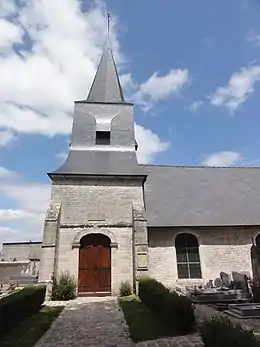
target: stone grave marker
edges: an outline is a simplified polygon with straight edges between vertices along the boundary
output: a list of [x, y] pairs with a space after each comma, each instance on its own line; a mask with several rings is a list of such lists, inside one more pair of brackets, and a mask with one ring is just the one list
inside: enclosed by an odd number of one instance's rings
[[222, 284], [222, 282], [220, 278], [216, 278], [214, 281], [214, 284], [216, 288], [221, 288]]
[[230, 286], [230, 282], [229, 275], [226, 273], [222, 271], [221, 273], [220, 271], [220, 277], [222, 281], [222, 283], [225, 287], [229, 287]]
[[244, 304], [233, 304], [229, 305], [229, 309], [224, 311], [224, 312], [237, 318], [249, 318], [253, 319], [256, 318], [260, 318], [260, 305], [258, 304], [251, 303], [248, 303]]
[[235, 289], [241, 289], [243, 293], [249, 293], [249, 289], [247, 280], [247, 276], [243, 274], [233, 271], [232, 273], [234, 284]]
[[211, 289], [214, 287], [213, 280], [209, 280], [206, 284], [206, 288]]

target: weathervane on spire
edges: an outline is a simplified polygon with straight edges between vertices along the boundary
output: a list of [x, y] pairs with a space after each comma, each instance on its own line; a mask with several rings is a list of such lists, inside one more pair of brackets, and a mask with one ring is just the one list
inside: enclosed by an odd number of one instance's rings
[[108, 11], [107, 14], [107, 43], [109, 47], [110, 35], [110, 19], [111, 15]]

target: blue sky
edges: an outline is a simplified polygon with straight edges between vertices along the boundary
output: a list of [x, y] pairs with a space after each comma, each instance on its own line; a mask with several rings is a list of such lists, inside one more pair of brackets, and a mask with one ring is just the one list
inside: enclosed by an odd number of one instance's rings
[[139, 161], [143, 163], [182, 165], [241, 166], [260, 165], [259, 147], [260, 69], [260, 3], [256, 0], [221, 0], [213, 2], [206, 0], [187, 1], [167, 0], [161, 1], [119, 0], [95, 1], [58, 0], [54, 2], [39, 0], [18, 1], [0, 0], [0, 214], [0, 242], [12, 240], [39, 239], [42, 232], [43, 221], [50, 195], [50, 180], [45, 173], [56, 169], [64, 160], [68, 147], [73, 110], [73, 101], [86, 97], [106, 40], [106, 10], [112, 13], [112, 44], [126, 97], [135, 103], [136, 136], [139, 143]]

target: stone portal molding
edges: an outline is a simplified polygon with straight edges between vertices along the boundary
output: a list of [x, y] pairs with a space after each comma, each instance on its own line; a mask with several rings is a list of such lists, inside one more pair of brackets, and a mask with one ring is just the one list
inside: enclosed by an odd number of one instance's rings
[[147, 222], [146, 214], [145, 213], [145, 209], [142, 203], [138, 202], [133, 202], [132, 206], [133, 210], [133, 217], [135, 221], [140, 221]]
[[81, 241], [82, 237], [92, 234], [102, 234], [110, 238], [111, 242], [111, 245], [113, 245], [113, 248], [117, 248], [114, 246], [118, 245], [117, 239], [114, 233], [111, 231], [107, 229], [97, 228], [90, 228], [77, 232], [76, 236], [75, 236], [72, 244], [72, 248], [79, 248], [80, 244], [80, 239]]
[[61, 207], [61, 202], [51, 202], [47, 211], [47, 215], [46, 216], [45, 221], [57, 221], [59, 218]]

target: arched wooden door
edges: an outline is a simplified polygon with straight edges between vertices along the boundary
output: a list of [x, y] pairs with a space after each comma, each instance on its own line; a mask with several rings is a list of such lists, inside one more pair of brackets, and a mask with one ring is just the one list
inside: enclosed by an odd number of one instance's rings
[[92, 295], [96, 295], [103, 296], [111, 294], [111, 255], [110, 240], [107, 236], [100, 234], [89, 234], [91, 235], [84, 236], [81, 240], [81, 244], [79, 252], [79, 265], [78, 288], [78, 294], [82, 296]]

